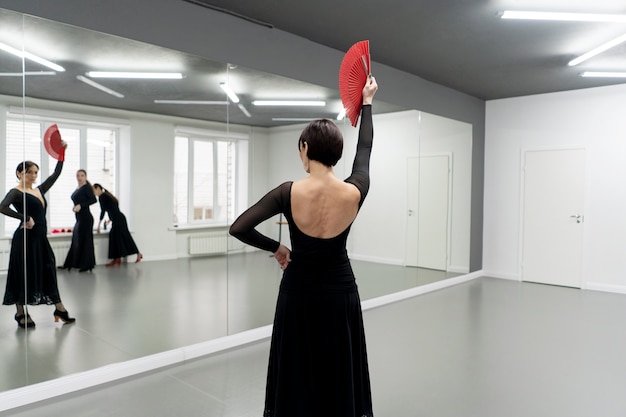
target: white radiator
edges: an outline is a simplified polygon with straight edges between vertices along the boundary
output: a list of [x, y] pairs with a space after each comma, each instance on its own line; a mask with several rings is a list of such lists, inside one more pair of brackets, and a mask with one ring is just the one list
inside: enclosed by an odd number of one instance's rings
[[71, 241], [63, 240], [65, 241], [56, 241], [50, 242], [53, 251], [55, 256], [56, 261], [56, 265], [59, 266], [63, 265], [67, 256], [71, 243]]
[[8, 268], [10, 252], [10, 249], [3, 249], [1, 250], [0, 251], [0, 271], [6, 271]]
[[219, 232], [215, 232], [190, 236], [189, 235], [188, 252], [190, 255], [209, 254], [224, 254], [227, 252], [228, 242], [227, 234], [224, 230]]

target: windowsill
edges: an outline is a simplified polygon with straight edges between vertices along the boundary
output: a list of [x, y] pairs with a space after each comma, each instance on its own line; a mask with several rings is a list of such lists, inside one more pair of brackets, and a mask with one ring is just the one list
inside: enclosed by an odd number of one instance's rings
[[[70, 239], [72, 236], [72, 232], [61, 232], [57, 233], [48, 233], [47, 236], [49, 240], [52, 239], [60, 239], [69, 237]], [[102, 231], [98, 234], [94, 229], [93, 233], [93, 237], [97, 239], [99, 235], [104, 235], [108, 237], [109, 231], [110, 230]]]
[[229, 225], [225, 223], [213, 223], [209, 224], [187, 225], [172, 225], [168, 227], [168, 230], [173, 231], [190, 231], [194, 230], [213, 229], [227, 228]]
[[[72, 236], [72, 232], [62, 232], [58, 233], [48, 233], [47, 236], [48, 239], [58, 239], [71, 238]], [[98, 234], [94, 229], [94, 233], [93, 235], [96, 239], [99, 235], [103, 235], [108, 237], [109, 231], [110, 230], [102, 231]], [[0, 241], [7, 240], [5, 241], [9, 241], [12, 239], [12, 235], [5, 235], [7, 236], [2, 236], [0, 237]]]

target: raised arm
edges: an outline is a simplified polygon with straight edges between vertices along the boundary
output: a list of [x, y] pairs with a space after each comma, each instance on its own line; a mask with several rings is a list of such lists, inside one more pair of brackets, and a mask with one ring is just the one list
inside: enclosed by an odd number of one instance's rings
[[362, 204], [368, 192], [370, 183], [369, 168], [373, 139], [372, 105], [373, 97], [378, 87], [375, 78], [370, 76], [363, 89], [363, 104], [361, 112], [359, 134], [356, 153], [351, 175], [345, 181], [353, 184], [359, 189], [361, 196], [359, 206]]
[[62, 171], [62, 169], [64, 162], [60, 160], [59, 160], [56, 165], [54, 172], [42, 183], [39, 187], [41, 193], [44, 194], [49, 190], [56, 181], [60, 175]]

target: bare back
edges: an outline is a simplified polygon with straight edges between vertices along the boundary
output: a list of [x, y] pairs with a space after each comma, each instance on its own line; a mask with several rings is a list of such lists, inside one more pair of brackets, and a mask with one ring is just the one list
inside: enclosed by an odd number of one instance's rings
[[361, 195], [358, 189], [352, 184], [337, 179], [334, 174], [330, 173], [322, 177], [313, 176], [294, 182], [291, 191], [291, 207], [293, 219], [299, 229], [307, 235], [318, 238], [332, 238], [342, 233], [354, 220], [357, 214]]

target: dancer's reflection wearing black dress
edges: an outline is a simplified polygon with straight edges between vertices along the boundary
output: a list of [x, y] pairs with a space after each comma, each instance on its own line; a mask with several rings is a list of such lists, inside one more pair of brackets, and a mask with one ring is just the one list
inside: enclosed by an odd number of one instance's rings
[[143, 257], [138, 248], [129, 230], [127, 220], [125, 216], [119, 208], [119, 201], [114, 195], [100, 185], [97, 182], [94, 186], [94, 192], [99, 200], [101, 211], [96, 231], [100, 233], [100, 225], [107, 212], [112, 224], [109, 235], [108, 258], [113, 260], [105, 265], [111, 266], [121, 264], [121, 258], [134, 254], [138, 254], [134, 263], [140, 262]]
[[0, 204], [0, 213], [22, 221], [12, 236], [10, 256], [3, 305], [16, 305], [17, 311], [15, 317], [19, 327], [34, 327], [35, 323], [26, 312], [25, 305], [54, 304], [56, 308], [54, 312], [55, 321], [62, 320], [67, 323], [76, 320], [70, 317], [61, 300], [57, 284], [56, 263], [54, 254], [47, 238], [47, 223], [46, 218], [47, 202], [44, 196], [61, 174], [63, 162], [59, 160], [54, 171], [39, 187], [33, 188], [33, 183], [36, 181], [39, 169], [38, 165], [31, 161], [24, 161], [17, 166], [16, 174], [20, 180], [20, 185], [10, 190]]
[[86, 171], [80, 168], [76, 174], [79, 187], [72, 193], [71, 198], [74, 204], [74, 209], [76, 222], [73, 229], [71, 245], [63, 265], [61, 268], [77, 268], [80, 272], [91, 271], [96, 264], [93, 234], [94, 219], [89, 206], [97, 202], [92, 186], [87, 180]]
[[[357, 150], [352, 173], [343, 183], [331, 173], [336, 160], [320, 164], [325, 158], [314, 144], [321, 141], [306, 139], [307, 126], [298, 143], [304, 167], [311, 175], [302, 181], [283, 183], [242, 214], [231, 226], [231, 234], [246, 243], [273, 252], [284, 270], [276, 307], [268, 371], [264, 417], [372, 417], [372, 408], [368, 364], [360, 301], [354, 275], [346, 252], [346, 242], [352, 222], [364, 200], [369, 188], [369, 164], [373, 134], [371, 100], [377, 87], [372, 77], [363, 91], [364, 98]], [[262, 222], [282, 212], [289, 223], [292, 252], [278, 242], [257, 232], [254, 228]], [[343, 230], [332, 236], [314, 237], [300, 229], [321, 230], [342, 224]], [[318, 136], [333, 141], [328, 131], [337, 128], [329, 121], [311, 123], [319, 127]], [[317, 193], [328, 200], [311, 202], [306, 199]], [[320, 216], [307, 212], [306, 205], [314, 206]], [[337, 193], [326, 193], [320, 188], [333, 188]], [[346, 193], [351, 205], [344, 205]], [[314, 188], [307, 188], [306, 184], [314, 184]], [[329, 173], [333, 179], [327, 182]]]

